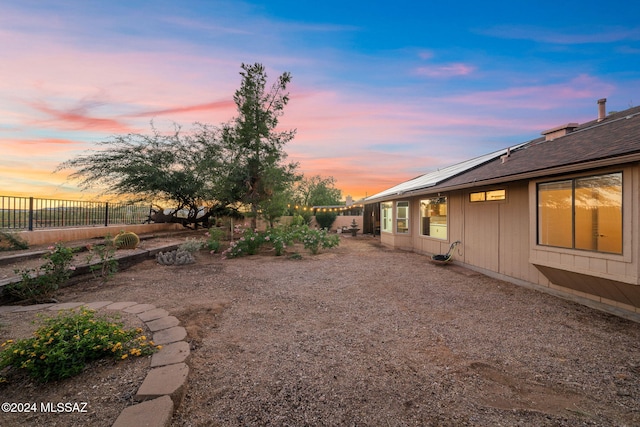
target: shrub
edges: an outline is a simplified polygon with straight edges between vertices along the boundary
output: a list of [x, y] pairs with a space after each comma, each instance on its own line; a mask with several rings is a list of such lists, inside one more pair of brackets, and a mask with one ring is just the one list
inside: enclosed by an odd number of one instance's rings
[[264, 239], [265, 244], [270, 244], [274, 249], [276, 256], [281, 256], [284, 252], [287, 245], [291, 245], [293, 241], [293, 237], [286, 227], [278, 227], [276, 228], [271, 228], [266, 231], [263, 239]]
[[244, 231], [242, 236], [236, 241], [232, 241], [229, 248], [222, 253], [225, 258], [231, 258], [239, 256], [256, 254], [264, 241], [264, 234], [259, 233], [249, 228]]
[[330, 234], [324, 229], [318, 230], [307, 228], [303, 231], [302, 242], [305, 248], [309, 250], [312, 254], [317, 254], [320, 248], [331, 248], [339, 245], [339, 237], [335, 234]]
[[291, 226], [293, 227], [298, 226], [302, 226], [309, 223], [310, 219], [311, 219], [311, 215], [309, 213], [307, 219], [301, 215], [299, 214], [294, 214], [291, 221]]
[[215, 253], [219, 251], [221, 244], [221, 240], [225, 237], [226, 233], [223, 229], [211, 227], [205, 234], [207, 238], [206, 244], [207, 248], [211, 253]]
[[156, 346], [143, 335], [141, 328], [125, 330], [122, 324], [106, 318], [96, 318], [94, 311], [85, 309], [78, 312], [72, 310], [62, 311], [55, 317], [43, 320], [43, 325], [36, 330], [33, 337], [15, 341], [9, 340], [1, 344], [0, 359], [0, 369], [10, 366], [16, 369], [24, 369], [35, 379], [45, 382], [67, 378], [81, 373], [87, 362], [107, 357], [123, 360], [130, 356], [139, 356], [152, 354], [160, 346]]
[[316, 212], [315, 218], [317, 222], [321, 229], [325, 229], [329, 230], [338, 215], [334, 212]]
[[74, 249], [67, 247], [60, 243], [56, 243], [55, 246], [49, 247], [50, 252], [44, 255], [45, 263], [38, 270], [30, 269], [15, 270], [15, 272], [21, 276], [21, 282], [6, 286], [8, 293], [20, 299], [32, 300], [36, 302], [41, 302], [51, 299], [56, 291], [70, 278], [71, 271], [75, 269], [71, 264], [73, 257]]
[[194, 239], [187, 239], [184, 243], [180, 245], [178, 249], [181, 251], [188, 252], [192, 254], [199, 251], [204, 246], [204, 242], [202, 240]]
[[336, 234], [330, 234], [325, 230], [312, 230], [307, 225], [301, 226], [279, 227], [272, 228], [260, 233], [249, 229], [245, 230], [242, 237], [236, 241], [231, 242], [229, 248], [222, 253], [223, 258], [232, 258], [245, 255], [251, 255], [257, 253], [261, 245], [268, 244], [273, 247], [277, 256], [282, 255], [286, 247], [296, 241], [302, 242], [305, 248], [311, 251], [312, 254], [317, 254], [320, 248], [331, 248], [339, 245], [339, 236]]
[[209, 250], [211, 254], [216, 253], [220, 250], [221, 244], [221, 242], [217, 240], [212, 240], [214, 241], [207, 241], [207, 247]]
[[0, 251], [5, 250], [24, 250], [29, 248], [28, 243], [23, 239], [14, 233], [2, 231], [0, 231]]
[[[110, 236], [105, 236], [104, 244], [96, 245], [87, 245], [88, 254], [86, 260], [90, 270], [95, 277], [101, 277], [104, 283], [113, 276], [118, 270], [118, 262], [115, 258], [116, 245]], [[91, 264], [95, 257], [98, 257], [99, 262], [95, 264]]]

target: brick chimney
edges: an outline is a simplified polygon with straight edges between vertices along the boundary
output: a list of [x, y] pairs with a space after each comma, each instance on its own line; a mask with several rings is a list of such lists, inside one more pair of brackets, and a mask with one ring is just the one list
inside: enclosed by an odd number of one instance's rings
[[541, 134], [545, 136], [545, 140], [548, 141], [565, 135], [572, 132], [576, 128], [580, 125], [577, 123], [567, 123], [569, 124], [562, 125], [555, 128], [544, 131]]
[[606, 98], [602, 98], [597, 101], [598, 107], [598, 120], [596, 121], [600, 122], [603, 121], [606, 117]]

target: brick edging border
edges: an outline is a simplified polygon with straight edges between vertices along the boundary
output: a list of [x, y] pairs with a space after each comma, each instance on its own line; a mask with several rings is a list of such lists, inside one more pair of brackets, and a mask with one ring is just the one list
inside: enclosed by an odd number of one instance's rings
[[174, 412], [180, 405], [185, 394], [189, 369], [187, 363], [190, 356], [190, 346], [185, 340], [187, 334], [185, 328], [179, 325], [180, 321], [163, 309], [151, 304], [141, 304], [131, 301], [116, 302], [108, 301], [99, 301], [91, 303], [77, 302], [50, 304], [39, 304], [27, 306], [0, 306], [0, 313], [13, 313], [37, 311], [57, 311], [82, 307], [93, 309], [104, 308], [110, 310], [119, 310], [129, 314], [135, 314], [153, 334], [152, 341], [157, 345], [162, 345], [161, 349], [152, 355], [149, 373], [133, 398], [140, 403], [125, 408], [114, 422], [113, 427], [169, 426]]

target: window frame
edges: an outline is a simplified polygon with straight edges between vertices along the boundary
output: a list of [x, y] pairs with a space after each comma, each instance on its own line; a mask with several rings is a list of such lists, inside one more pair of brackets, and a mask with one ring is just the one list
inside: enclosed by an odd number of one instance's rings
[[[468, 202], [471, 203], [497, 202], [505, 202], [507, 198], [507, 187], [503, 188], [498, 188], [490, 190], [478, 191], [469, 193]], [[497, 198], [489, 199], [488, 197], [489, 193], [497, 193], [502, 192], [503, 194], [502, 198]], [[481, 196], [481, 198], [477, 200], [472, 200], [473, 195]]]
[[[405, 235], [410, 233], [410, 201], [397, 201], [395, 205], [395, 213], [396, 215], [393, 222], [395, 225], [394, 229], [396, 234], [400, 234]], [[406, 216], [401, 218], [400, 213], [401, 203], [403, 210], [406, 210]], [[400, 225], [402, 221], [406, 225], [401, 230]]]
[[[380, 207], [381, 212], [380, 213], [380, 223], [381, 229], [380, 227], [381, 234], [382, 232], [389, 233], [393, 233], [393, 228], [394, 230], [393, 223], [394, 223], [393, 218], [393, 202], [381, 202]], [[387, 215], [384, 214], [387, 213]]]
[[[585, 174], [567, 177], [563, 177], [553, 180], [535, 182], [534, 188], [535, 200], [535, 242], [538, 247], [544, 248], [574, 251], [583, 251], [596, 254], [618, 256], [623, 256], [625, 252], [625, 243], [624, 232], [627, 226], [625, 212], [628, 202], [625, 192], [626, 184], [625, 186], [626, 175], [623, 170], [612, 170], [598, 173]], [[619, 250], [614, 251], [593, 249], [582, 247], [577, 247], [576, 242], [577, 238], [576, 225], [576, 188], [579, 188], [577, 183], [595, 178], [608, 176], [609, 175], [619, 175], [619, 225], [620, 229], [618, 230], [620, 242]], [[571, 245], [555, 245], [546, 243], [542, 243], [541, 238], [541, 194], [540, 190], [542, 185], [559, 184], [563, 183], [570, 183], [569, 191], [570, 191], [570, 233]], [[578, 234], [584, 229], [580, 228]], [[585, 238], [582, 234], [580, 237]]]
[[[421, 237], [435, 239], [444, 241], [448, 241], [449, 229], [449, 217], [448, 213], [449, 207], [449, 197], [445, 195], [433, 195], [433, 196], [418, 200], [420, 204], [419, 207], [420, 228], [419, 232]], [[423, 205], [429, 204], [429, 202], [440, 199], [438, 205], [444, 205], [446, 213], [445, 215], [437, 215], [440, 216], [444, 216], [445, 220], [444, 227], [444, 236], [439, 236], [431, 233], [431, 226], [430, 224], [429, 234], [425, 233], [425, 222], [424, 218], [432, 218], [436, 216], [423, 216]], [[429, 219], [429, 224], [431, 221]]]

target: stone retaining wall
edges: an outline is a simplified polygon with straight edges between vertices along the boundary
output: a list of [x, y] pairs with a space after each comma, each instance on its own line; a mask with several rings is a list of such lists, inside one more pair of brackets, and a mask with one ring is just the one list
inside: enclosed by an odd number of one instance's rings
[[44, 229], [40, 229], [32, 231], [21, 231], [15, 234], [24, 240], [31, 246], [49, 244], [62, 241], [66, 242], [70, 241], [90, 239], [98, 237], [104, 237], [108, 235], [115, 236], [122, 230], [131, 231], [137, 234], [147, 234], [157, 232], [176, 231], [185, 230], [181, 224], [171, 223], [152, 224], [116, 225], [74, 228]]

